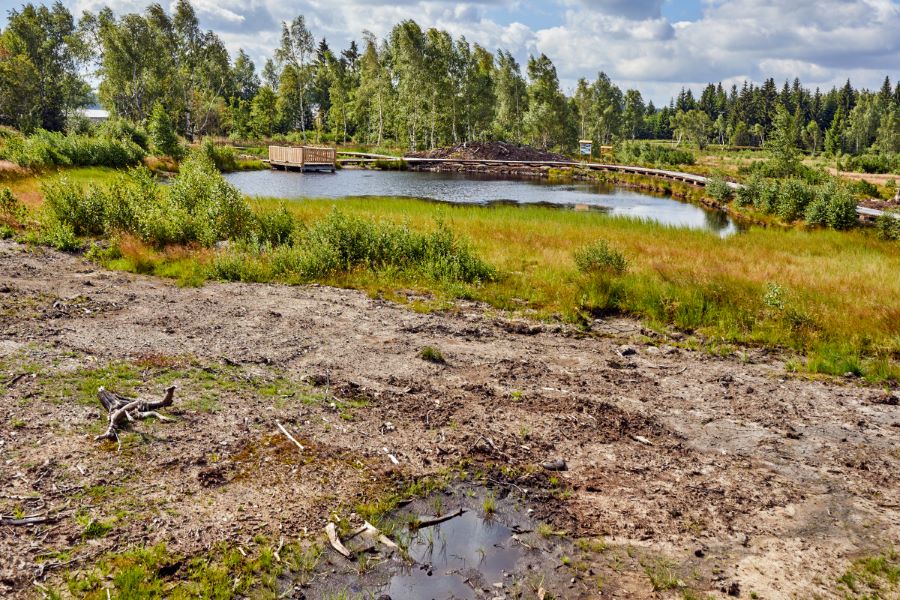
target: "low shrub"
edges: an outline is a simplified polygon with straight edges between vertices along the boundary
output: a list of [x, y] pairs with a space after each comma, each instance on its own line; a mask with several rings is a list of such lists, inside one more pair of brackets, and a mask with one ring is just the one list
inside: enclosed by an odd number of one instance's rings
[[661, 166], [692, 165], [696, 163], [694, 155], [688, 151], [659, 144], [653, 144], [646, 142], [628, 142], [623, 144], [616, 149], [616, 159], [623, 163], [642, 164]]
[[255, 213], [255, 231], [257, 239], [260, 243], [276, 246], [292, 242], [298, 224], [293, 215], [288, 210], [283, 203], [277, 210], [260, 210]]
[[144, 157], [144, 151], [134, 142], [102, 136], [97, 137], [75, 134], [65, 135], [61, 133], [38, 130], [34, 135], [27, 137], [11, 137], [5, 141], [2, 151], [3, 157], [23, 167], [30, 168], [43, 168], [57, 166], [103, 166], [119, 168], [138, 164]]
[[856, 211], [857, 202], [847, 186], [841, 185], [832, 180], [824, 185], [812, 185], [798, 178], [787, 179], [780, 182], [776, 180], [765, 180], [757, 176], [752, 178], [738, 193], [735, 203], [740, 206], [752, 205], [762, 213], [775, 215], [787, 222], [793, 222], [802, 218], [810, 225], [825, 226], [839, 230], [848, 229], [859, 223]]
[[885, 154], [865, 154], [849, 157], [841, 166], [847, 170], [874, 174], [895, 173], [900, 172], [900, 154], [896, 153], [889, 153]]
[[105, 186], [92, 185], [86, 190], [72, 184], [64, 177], [53, 179], [43, 185], [46, 206], [52, 218], [69, 226], [78, 235], [107, 235], [118, 231], [134, 234], [143, 241], [158, 247], [174, 244], [198, 243], [209, 247], [218, 240], [243, 238], [252, 233], [255, 224], [253, 212], [239, 191], [223, 179], [209, 159], [198, 153], [186, 160], [179, 174], [170, 186], [161, 186], [146, 168], [133, 169], [116, 177], [113, 182]]
[[149, 148], [149, 140], [147, 131], [141, 126], [126, 119], [113, 117], [101, 124], [97, 130], [99, 134], [107, 138], [121, 140], [129, 140], [146, 152]]
[[230, 172], [238, 170], [239, 167], [236, 154], [233, 148], [225, 146], [216, 146], [211, 139], [207, 138], [200, 144], [200, 152], [213, 163], [220, 172]]
[[27, 209], [13, 194], [9, 188], [5, 187], [0, 188], [0, 220], [4, 221], [7, 225], [12, 224], [21, 224], [27, 215]]
[[876, 229], [880, 238], [887, 240], [900, 241], [900, 213], [893, 212], [881, 215], [876, 219], [875, 224]]
[[761, 177], [755, 175], [750, 178], [746, 184], [737, 189], [735, 195], [734, 202], [737, 206], [742, 207], [752, 206], [756, 205], [762, 193], [762, 189], [765, 184]]
[[706, 195], [715, 200], [722, 203], [727, 203], [734, 197], [734, 190], [723, 177], [713, 177], [708, 182], [706, 186]]
[[797, 220], [803, 216], [807, 206], [816, 197], [816, 189], [802, 181], [798, 179], [792, 178], [784, 181], [779, 188], [774, 211], [784, 222], [792, 222]]
[[607, 273], [615, 275], [621, 275], [627, 271], [627, 260], [621, 252], [613, 248], [604, 240], [599, 240], [577, 250], [574, 254], [575, 263], [578, 269], [585, 273]]

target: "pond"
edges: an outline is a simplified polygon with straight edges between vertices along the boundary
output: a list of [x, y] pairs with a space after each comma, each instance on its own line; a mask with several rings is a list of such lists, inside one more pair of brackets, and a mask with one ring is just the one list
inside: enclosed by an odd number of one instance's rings
[[302, 198], [339, 198], [355, 196], [382, 196], [407, 197], [454, 203], [490, 205], [495, 204], [538, 204], [580, 210], [598, 210], [614, 215], [645, 219], [672, 226], [706, 230], [724, 237], [739, 231], [737, 225], [722, 211], [712, 210], [661, 195], [653, 195], [614, 186], [592, 183], [552, 183], [535, 179], [506, 179], [475, 174], [458, 174], [400, 171], [382, 171], [347, 169], [333, 173], [308, 173], [267, 170], [230, 173], [225, 177], [246, 195], [289, 199]]

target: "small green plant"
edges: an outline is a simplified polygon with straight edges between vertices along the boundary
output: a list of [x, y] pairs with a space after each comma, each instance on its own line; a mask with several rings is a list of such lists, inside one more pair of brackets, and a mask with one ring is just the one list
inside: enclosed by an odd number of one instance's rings
[[623, 253], [613, 248], [604, 240], [598, 240], [595, 242], [587, 245], [577, 250], [574, 255], [575, 263], [580, 271], [590, 274], [603, 272], [615, 275], [625, 274], [629, 265]]
[[439, 364], [444, 364], [446, 361], [441, 351], [431, 346], [425, 346], [419, 353], [420, 358], [428, 362]]
[[489, 492], [485, 497], [482, 503], [483, 510], [485, 514], [489, 516], [494, 514], [496, 510], [496, 501], [493, 492]]

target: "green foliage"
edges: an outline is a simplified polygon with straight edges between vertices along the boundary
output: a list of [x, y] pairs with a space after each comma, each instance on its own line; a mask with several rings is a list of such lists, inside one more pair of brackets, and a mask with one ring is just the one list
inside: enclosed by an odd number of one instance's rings
[[706, 195], [715, 200], [723, 204], [728, 202], [734, 197], [734, 190], [723, 177], [713, 177], [708, 182], [706, 186]]
[[886, 240], [900, 241], [900, 219], [898, 213], [893, 212], [891, 213], [882, 215], [877, 218], [875, 224], [879, 237]]
[[230, 172], [238, 170], [238, 166], [236, 154], [233, 148], [225, 146], [216, 146], [211, 139], [207, 138], [201, 144], [199, 152], [210, 160], [220, 172]]
[[73, 252], [81, 249], [81, 244], [77, 238], [73, 228], [70, 224], [61, 222], [52, 219], [44, 228], [41, 233], [40, 241], [61, 251], [69, 252]]
[[157, 247], [195, 242], [208, 247], [219, 240], [245, 237], [253, 231], [255, 217], [240, 192], [224, 180], [209, 159], [198, 153], [186, 160], [171, 186], [160, 186], [146, 168], [138, 168], [119, 175], [108, 185], [92, 185], [85, 189], [73, 184], [65, 176], [47, 181], [43, 187], [45, 204], [52, 219], [67, 226], [77, 235], [108, 235], [117, 232], [130, 233]]
[[613, 248], [604, 240], [598, 240], [575, 251], [574, 258], [578, 269], [585, 273], [607, 273], [615, 275], [620, 275], [626, 273], [628, 266], [627, 260], [621, 252]]
[[797, 179], [792, 178], [784, 181], [780, 187], [778, 192], [778, 196], [775, 208], [775, 212], [784, 222], [792, 222], [803, 216], [807, 206], [813, 199], [816, 194], [816, 190], [802, 181]]
[[787, 223], [803, 218], [809, 225], [826, 226], [834, 229], [843, 230], [851, 228], [858, 224], [858, 217], [856, 211], [856, 200], [847, 187], [832, 181], [824, 185], [815, 186], [795, 177], [780, 182], [776, 180], [765, 180], [754, 176], [738, 194], [735, 203], [739, 206], [753, 206], [762, 213], [776, 215]]
[[183, 155], [183, 151], [170, 118], [168, 112], [161, 102], [157, 102], [154, 106], [148, 121], [147, 127], [152, 148], [159, 154], [173, 158], [177, 160]]
[[847, 170], [875, 174], [892, 173], [896, 173], [900, 172], [900, 153], [886, 153], [884, 154], [863, 154], [849, 157], [842, 163], [842, 167]]
[[441, 222], [433, 232], [424, 234], [391, 224], [379, 224], [345, 214], [335, 209], [325, 218], [315, 223], [302, 238], [302, 249], [278, 261], [280, 268], [292, 272], [308, 280], [362, 267], [378, 271], [390, 268], [414, 271], [433, 279], [474, 283], [494, 279], [494, 270], [475, 255], [466, 242], [458, 238]]
[[418, 355], [425, 361], [434, 363], [441, 364], [445, 363], [446, 361], [441, 351], [431, 346], [425, 346]]
[[143, 150], [132, 141], [116, 139], [104, 136], [96, 137], [74, 134], [67, 135], [57, 132], [38, 130], [34, 135], [27, 137], [14, 137], [7, 139], [2, 148], [0, 155], [23, 167], [37, 169], [58, 166], [103, 166], [119, 168], [134, 165], [140, 162], [144, 156]]
[[277, 209], [260, 209], [255, 212], [255, 231], [258, 242], [276, 246], [291, 243], [298, 228], [298, 224], [295, 218], [288, 210], [283, 202]]
[[15, 223], [21, 224], [26, 217], [27, 213], [27, 209], [13, 194], [9, 188], [5, 187], [0, 188], [0, 220], [11, 221]]
[[140, 125], [126, 119], [117, 117], [113, 117], [101, 124], [97, 130], [98, 134], [110, 139], [125, 140], [129, 140], [145, 151], [149, 149], [149, 139], [147, 131]]
[[670, 166], [691, 165], [695, 164], [695, 156], [689, 151], [670, 147], [665, 145], [642, 142], [628, 142], [620, 145], [616, 150], [616, 157], [621, 163], [657, 166]]

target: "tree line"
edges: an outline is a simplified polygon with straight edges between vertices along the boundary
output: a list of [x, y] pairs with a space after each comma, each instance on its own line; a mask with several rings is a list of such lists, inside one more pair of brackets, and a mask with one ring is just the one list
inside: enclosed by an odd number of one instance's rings
[[[488, 49], [437, 29], [422, 29], [413, 19], [397, 24], [383, 40], [368, 32], [344, 50], [334, 52], [324, 38], [317, 42], [302, 15], [282, 25], [280, 44], [259, 71], [243, 49], [232, 59], [216, 32], [203, 30], [189, 0], [178, 0], [170, 14], [154, 3], [143, 12], [117, 16], [108, 8], [75, 18], [59, 1], [50, 6], [28, 4], [8, 12], [8, 25], [0, 33], [0, 123], [29, 132], [37, 129], [62, 130], [77, 120], [77, 109], [98, 101], [117, 118], [159, 129], [162, 119], [187, 140], [209, 135], [255, 140], [280, 135], [305, 140], [401, 145], [413, 150], [494, 138], [569, 151], [585, 137], [603, 146], [620, 140], [670, 139], [699, 145], [762, 146], [786, 118], [796, 146], [832, 154], [897, 153], [900, 149], [900, 83], [894, 87], [887, 76], [879, 90], [856, 89], [850, 83], [824, 91], [807, 89], [797, 78], [779, 88], [773, 79], [726, 88], [721, 84], [709, 84], [698, 96], [686, 88], [666, 106], [657, 107], [636, 89], [622, 90], [602, 71], [593, 81], [581, 78], [571, 96], [562, 91], [555, 65], [546, 55], [531, 56], [523, 68], [509, 51]], [[88, 81], [100, 81], [95, 94]]]

